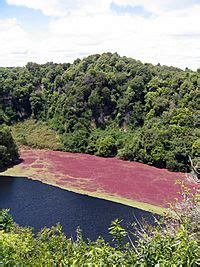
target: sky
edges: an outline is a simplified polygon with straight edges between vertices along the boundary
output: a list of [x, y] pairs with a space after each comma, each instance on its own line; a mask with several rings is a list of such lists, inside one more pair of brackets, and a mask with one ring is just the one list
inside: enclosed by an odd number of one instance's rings
[[194, 70], [200, 67], [200, 0], [0, 0], [0, 66], [22, 66], [29, 62], [45, 63], [51, 61], [59, 63], [68, 62], [72, 62], [77, 58], [82, 58], [92, 54], [99, 54], [105, 52], [117, 52], [119, 55], [131, 57], [149, 63], [174, 66], [184, 69], [187, 67]]

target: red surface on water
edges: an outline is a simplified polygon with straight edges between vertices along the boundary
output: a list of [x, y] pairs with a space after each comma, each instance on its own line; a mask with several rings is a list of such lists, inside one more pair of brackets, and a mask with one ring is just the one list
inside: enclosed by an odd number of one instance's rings
[[61, 186], [70, 186], [92, 192], [96, 191], [106, 193], [110, 195], [115, 195], [137, 201], [144, 202], [155, 205], [166, 207], [168, 202], [171, 202], [174, 198], [180, 196], [176, 193], [180, 190], [180, 185], [175, 184], [177, 179], [185, 181], [188, 186], [194, 187], [195, 185], [186, 180], [186, 176], [184, 173], [176, 172], [171, 172], [165, 169], [161, 169], [136, 162], [123, 161], [116, 158], [103, 158], [86, 154], [72, 153], [56, 151], [42, 150], [23, 150], [21, 153], [22, 162], [20, 165], [24, 170], [33, 167], [33, 173], [32, 178], [44, 179], [43, 178], [44, 173], [46, 177], [51, 176], [55, 183]]

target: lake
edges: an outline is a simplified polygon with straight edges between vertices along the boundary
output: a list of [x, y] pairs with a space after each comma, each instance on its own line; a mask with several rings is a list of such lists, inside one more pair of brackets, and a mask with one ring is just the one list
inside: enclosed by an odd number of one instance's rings
[[40, 181], [31, 180], [26, 178], [20, 178], [0, 176], [0, 209], [5, 208], [9, 208], [15, 222], [23, 226], [33, 226], [36, 232], [45, 226], [50, 227], [59, 222], [63, 226], [63, 230], [68, 237], [75, 236], [75, 232], [78, 226], [82, 229], [84, 239], [89, 238], [94, 241], [98, 236], [102, 236], [109, 242], [111, 238], [108, 232], [108, 229], [112, 221], [117, 218], [122, 219], [125, 226], [134, 221], [134, 216], [136, 216], [139, 221], [143, 218], [150, 223], [153, 223], [154, 219], [151, 213], [135, 208], [113, 202], [84, 195], [72, 192], [53, 186], [41, 183]]

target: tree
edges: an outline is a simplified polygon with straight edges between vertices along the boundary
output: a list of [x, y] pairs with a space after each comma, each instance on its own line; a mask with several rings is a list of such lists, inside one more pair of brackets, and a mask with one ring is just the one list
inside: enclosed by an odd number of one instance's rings
[[0, 126], [0, 169], [2, 169], [6, 167], [15, 162], [19, 157], [19, 155], [17, 147], [13, 139], [10, 131], [8, 127], [6, 127]]
[[30, 101], [32, 112], [33, 119], [34, 118], [38, 119], [44, 117], [42, 116], [45, 109], [46, 103], [45, 103], [46, 101], [45, 96], [43, 92], [39, 91], [39, 92], [32, 93], [30, 97]]
[[[26, 67], [6, 68], [0, 68], [0, 123], [13, 124], [31, 117], [44, 121], [61, 135], [64, 150], [98, 153], [96, 140], [110, 135], [107, 131], [109, 127], [118, 132], [122, 132], [123, 136], [134, 135], [137, 131], [136, 138], [128, 140], [119, 147], [120, 136], [111, 135], [116, 140], [117, 146], [120, 151], [120, 156], [129, 160], [138, 160], [142, 162], [162, 167], [170, 166], [170, 169], [184, 171], [189, 169], [188, 155], [192, 155], [192, 145], [198, 137], [198, 101], [200, 81], [200, 72], [189, 70], [184, 71], [177, 68], [158, 65], [146, 64], [131, 58], [121, 57], [116, 53], [103, 53], [89, 56], [81, 60], [77, 60], [73, 63], [55, 64], [51, 62], [44, 64], [28, 63]], [[80, 139], [80, 128], [75, 126], [81, 123], [88, 132], [84, 137], [84, 143]], [[92, 133], [97, 130], [103, 131], [97, 139]], [[99, 154], [116, 154], [116, 152], [105, 152]]]

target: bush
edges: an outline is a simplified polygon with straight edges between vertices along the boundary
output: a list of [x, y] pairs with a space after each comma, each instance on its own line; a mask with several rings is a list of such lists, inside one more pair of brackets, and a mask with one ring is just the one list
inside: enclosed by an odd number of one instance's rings
[[37, 122], [32, 119], [30, 119], [23, 122], [18, 123], [12, 127], [12, 132], [14, 137], [16, 141], [19, 146], [28, 146], [28, 147], [44, 149], [45, 148], [55, 150], [57, 150], [61, 148], [59, 137], [54, 130], [50, 129], [44, 122]]
[[193, 143], [192, 148], [192, 156], [195, 157], [200, 157], [200, 138], [198, 139]]
[[8, 232], [12, 231], [10, 230], [13, 229], [14, 225], [14, 222], [11, 215], [7, 212], [9, 212], [9, 209], [2, 209], [4, 210], [0, 210], [0, 231]]
[[8, 127], [6, 127], [0, 126], [0, 169], [2, 169], [10, 165], [11, 164], [15, 163], [18, 158], [19, 158], [18, 149], [12, 136], [10, 131]]
[[108, 157], [112, 156], [111, 157], [116, 155], [117, 154], [117, 150], [116, 141], [112, 136], [106, 136], [108, 137], [98, 139], [96, 144], [97, 150], [96, 155], [101, 156]]
[[74, 132], [68, 133], [67, 133], [63, 135], [61, 141], [62, 139], [62, 144], [63, 144], [62, 148], [64, 151], [75, 152], [85, 152], [88, 144], [88, 140], [89, 134], [87, 130], [83, 129], [80, 129]]

